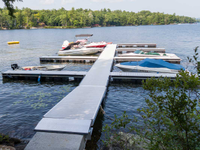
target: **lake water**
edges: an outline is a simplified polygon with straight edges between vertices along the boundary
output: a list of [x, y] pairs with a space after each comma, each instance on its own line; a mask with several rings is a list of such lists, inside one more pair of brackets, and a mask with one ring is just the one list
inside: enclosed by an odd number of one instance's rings
[[[166, 48], [166, 52], [170, 53], [174, 53], [182, 59], [183, 59], [182, 65], [186, 65], [186, 56], [192, 56], [194, 48], [200, 45], [200, 25], [198, 24], [187, 25], [177, 25], [145, 26], [111, 27], [94, 28], [84, 29], [47, 29], [25, 30], [0, 30], [0, 71], [3, 72], [9, 70], [12, 63], [16, 63], [21, 66], [34, 65], [40, 65], [39, 56], [55, 55], [60, 48], [64, 40], [75, 41], [74, 35], [78, 34], [95, 34], [91, 39], [93, 41], [104, 41], [116, 43], [156, 43], [158, 48]], [[36, 125], [41, 119], [43, 115], [65, 96], [76, 87], [79, 83], [70, 82], [66, 83], [52, 82], [45, 82], [39, 83], [32, 81], [3, 81], [2, 76], [0, 76], [0, 133], [8, 134], [21, 139], [31, 139], [35, 132], [33, 130]], [[142, 85], [126, 84], [115, 84], [111, 83], [108, 89], [107, 95], [103, 103], [104, 110], [108, 116], [113, 117], [115, 114], [120, 115], [125, 111], [132, 116], [138, 116], [136, 109], [142, 107], [144, 101], [145, 93], [141, 86]], [[88, 142], [87, 149], [98, 149], [102, 144], [101, 140], [104, 136], [101, 132], [101, 127], [112, 122], [107, 117], [99, 113], [95, 125], [92, 141]], [[65, 70], [78, 71], [88, 71], [93, 64], [83, 64], [67, 63]], [[20, 41], [20, 45], [7, 45], [7, 42], [14, 40]], [[114, 71], [119, 71], [118, 69], [114, 68]]]

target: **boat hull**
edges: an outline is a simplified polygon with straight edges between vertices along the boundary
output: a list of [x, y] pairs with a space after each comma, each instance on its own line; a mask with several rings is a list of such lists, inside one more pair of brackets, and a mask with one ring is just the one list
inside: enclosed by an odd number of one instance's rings
[[114, 65], [123, 71], [126, 72], [139, 72], [154, 73], [169, 73], [176, 74], [180, 71], [177, 70], [165, 68], [151, 68], [147, 67], [135, 66], [130, 66], [118, 64]]
[[29, 71], [27, 70], [31, 71], [35, 70], [46, 71], [60, 71], [66, 67], [66, 65], [50, 65], [46, 66], [31, 66], [21, 67], [20, 71], [21, 70], [26, 70]]
[[140, 54], [130, 53], [126, 53], [124, 54], [120, 54], [117, 56], [122, 57], [147, 57], [145, 58], [151, 57], [149, 58], [153, 57], [168, 58], [174, 58], [178, 57], [174, 54], [168, 53], [157, 53], [160, 55], [152, 55]]
[[74, 49], [59, 51], [58, 54], [60, 56], [76, 56], [85, 55], [89, 55], [97, 53], [102, 50], [104, 49], [101, 48], [84, 48], [80, 49]]

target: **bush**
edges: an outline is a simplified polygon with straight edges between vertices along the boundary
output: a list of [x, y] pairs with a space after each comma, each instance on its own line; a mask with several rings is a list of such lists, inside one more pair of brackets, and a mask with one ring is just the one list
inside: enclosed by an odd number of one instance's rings
[[[114, 129], [127, 127], [126, 131], [135, 133], [140, 136], [140, 141], [146, 144], [142, 146], [146, 149], [156, 150], [154, 149], [185, 150], [191, 150], [200, 149], [200, 123], [199, 100], [199, 88], [200, 84], [199, 77], [194, 74], [190, 74], [185, 71], [181, 71], [173, 81], [167, 78], [161, 78], [157, 79], [153, 78], [146, 80], [146, 82], [143, 81], [143, 88], [149, 92], [148, 96], [145, 100], [146, 105], [142, 108], [138, 109], [139, 115], [140, 113], [140, 118], [136, 118], [131, 121], [125, 112], [121, 118], [116, 117], [114, 121], [111, 126], [105, 126], [104, 129], [107, 135]], [[195, 54], [192, 59], [188, 58], [189, 61], [194, 63], [197, 68], [197, 61], [198, 55], [197, 51], [198, 47], [195, 47]], [[106, 140], [104, 143], [108, 144], [111, 140], [110, 136], [106, 136]], [[124, 148], [125, 144], [120, 143]]]

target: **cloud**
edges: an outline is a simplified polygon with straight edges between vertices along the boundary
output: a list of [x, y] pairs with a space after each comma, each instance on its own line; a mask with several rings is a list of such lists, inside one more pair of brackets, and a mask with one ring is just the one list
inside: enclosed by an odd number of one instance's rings
[[97, 2], [107, 2], [111, 3], [116, 2], [122, 2], [126, 0], [92, 0], [90, 1]]
[[61, 4], [63, 4], [63, 5], [68, 3], [72, 3], [76, 1], [77, 0], [61, 0]]
[[54, 0], [40, 0], [40, 3], [45, 4], [49, 5], [47, 4], [53, 4], [54, 2]]

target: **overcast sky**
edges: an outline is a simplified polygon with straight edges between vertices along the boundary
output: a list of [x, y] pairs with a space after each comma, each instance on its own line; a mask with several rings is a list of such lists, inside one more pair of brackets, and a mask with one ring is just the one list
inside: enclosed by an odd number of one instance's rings
[[[112, 10], [123, 10], [136, 12], [144, 10], [148, 10], [152, 12], [163, 12], [166, 14], [171, 14], [176, 13], [176, 15], [182, 15], [191, 17], [200, 18], [200, 0], [23, 0], [23, 2], [16, 2], [13, 4], [19, 8], [26, 7], [28, 7], [32, 9], [59, 9], [63, 6], [66, 10], [70, 10], [73, 6], [75, 9], [79, 8], [95, 10], [99, 10], [105, 8], [109, 8]], [[4, 4], [2, 0], [0, 0], [0, 8], [4, 7]]]

